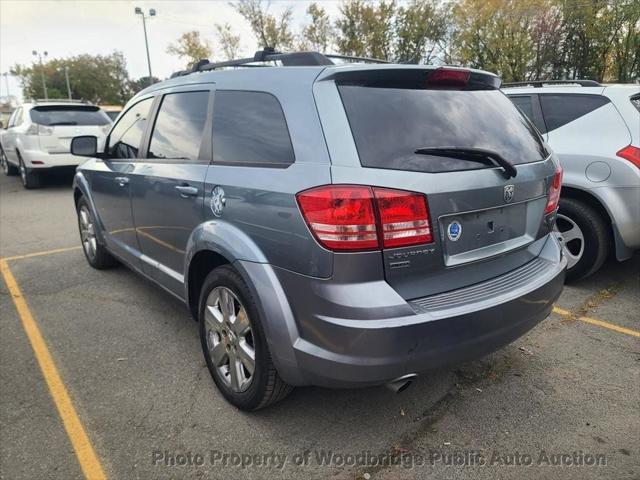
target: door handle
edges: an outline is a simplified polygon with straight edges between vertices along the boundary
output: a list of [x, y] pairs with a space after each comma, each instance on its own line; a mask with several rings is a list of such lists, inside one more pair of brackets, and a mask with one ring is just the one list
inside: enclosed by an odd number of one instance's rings
[[180, 193], [180, 195], [185, 198], [192, 196], [197, 196], [198, 194], [198, 188], [192, 186], [186, 185], [179, 185], [174, 188]]
[[127, 177], [115, 177], [115, 181], [122, 187], [128, 184], [129, 184], [129, 178]]

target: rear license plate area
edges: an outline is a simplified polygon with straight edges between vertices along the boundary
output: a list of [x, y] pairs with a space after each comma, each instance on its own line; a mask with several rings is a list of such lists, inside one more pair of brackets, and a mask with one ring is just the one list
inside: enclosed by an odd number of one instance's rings
[[440, 217], [440, 228], [443, 233], [444, 250], [448, 257], [454, 256], [493, 245], [504, 243], [524, 236], [526, 232], [527, 220], [527, 203], [522, 203], [484, 210]]

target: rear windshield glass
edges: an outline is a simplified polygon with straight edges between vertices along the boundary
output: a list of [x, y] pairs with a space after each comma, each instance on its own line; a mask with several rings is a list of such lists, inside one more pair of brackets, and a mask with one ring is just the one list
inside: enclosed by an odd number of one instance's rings
[[504, 94], [497, 90], [479, 90], [467, 91], [369, 87], [357, 85], [338, 85], [361, 161], [362, 166], [436, 173], [438, 172], [487, 168], [486, 164], [467, 160], [415, 153], [418, 149], [442, 147], [467, 148], [482, 148], [497, 153], [514, 164], [520, 164], [543, 160], [547, 155], [542, 140], [530, 121], [525, 118]]
[[97, 107], [85, 106], [42, 106], [33, 108], [30, 112], [31, 120], [37, 124], [49, 126], [61, 126], [65, 125], [72, 126], [88, 126], [105, 125], [111, 122], [108, 116], [101, 110]]

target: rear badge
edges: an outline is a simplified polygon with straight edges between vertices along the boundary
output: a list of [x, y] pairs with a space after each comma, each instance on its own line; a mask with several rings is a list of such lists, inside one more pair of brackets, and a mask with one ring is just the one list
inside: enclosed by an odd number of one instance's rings
[[462, 232], [462, 228], [461, 224], [457, 221], [453, 221], [448, 225], [447, 230], [447, 235], [450, 241], [457, 241], [460, 237]]
[[514, 185], [505, 185], [504, 188], [504, 192], [503, 196], [505, 203], [510, 203], [513, 201], [515, 188]]

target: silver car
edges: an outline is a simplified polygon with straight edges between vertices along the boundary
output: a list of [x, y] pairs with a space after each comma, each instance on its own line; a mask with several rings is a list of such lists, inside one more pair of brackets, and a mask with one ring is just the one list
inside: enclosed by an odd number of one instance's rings
[[620, 261], [627, 259], [640, 247], [640, 85], [602, 85], [592, 81], [573, 81], [557, 82], [549, 81], [507, 85], [504, 91], [521, 110], [533, 121], [562, 163], [564, 170], [563, 185], [557, 223], [558, 229], [563, 235], [568, 261], [567, 280], [574, 280], [585, 277], [597, 271], [611, 252]]
[[11, 116], [5, 129], [0, 131], [0, 162], [6, 175], [20, 174], [24, 188], [31, 189], [39, 187], [43, 176], [53, 169], [74, 168], [82, 162], [81, 158], [71, 155], [70, 150], [71, 138], [80, 135], [93, 135], [102, 144], [111, 127], [111, 119], [98, 107], [86, 103], [60, 100], [26, 102], [18, 107]]
[[[417, 374], [447, 364], [484, 355], [518, 338], [548, 316], [563, 287], [566, 262], [554, 226], [563, 171], [537, 131], [499, 89], [500, 79], [489, 72], [456, 68], [381, 64], [334, 65], [330, 57], [308, 52], [281, 54], [265, 51], [252, 58], [214, 64], [200, 62], [193, 70], [147, 88], [129, 102], [108, 136], [104, 151], [98, 151], [95, 137], [74, 137], [71, 152], [91, 158], [78, 168], [73, 188], [82, 245], [89, 265], [102, 269], [120, 261], [184, 302], [198, 321], [203, 354], [214, 381], [225, 398], [241, 409], [253, 410], [277, 401], [297, 385], [348, 387], [386, 384], [396, 391], [406, 388]], [[240, 68], [266, 61], [263, 68]]]

